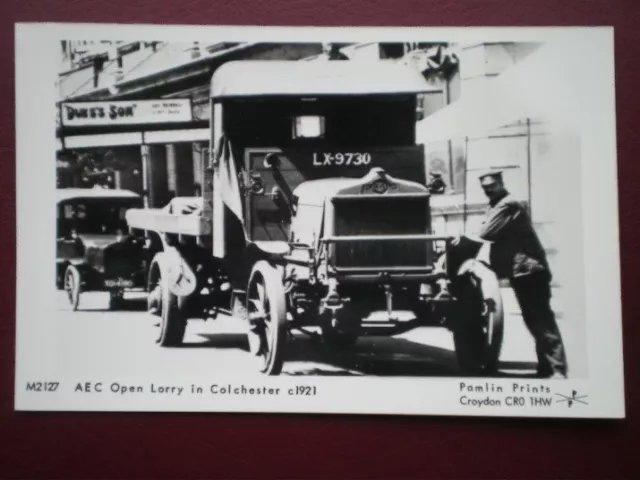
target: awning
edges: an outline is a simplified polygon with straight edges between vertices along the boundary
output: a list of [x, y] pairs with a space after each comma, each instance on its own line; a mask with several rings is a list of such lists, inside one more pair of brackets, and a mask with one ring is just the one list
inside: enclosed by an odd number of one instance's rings
[[590, 90], [590, 82], [586, 81], [598, 65], [598, 60], [586, 52], [607, 58], [601, 52], [590, 50], [588, 44], [563, 41], [545, 44], [521, 62], [509, 68], [497, 77], [486, 81], [486, 87], [472, 95], [463, 94], [459, 100], [419, 122], [417, 126], [417, 137], [420, 144], [456, 138], [480, 136], [505, 126], [513, 125], [532, 118], [553, 125], [557, 128], [574, 132], [580, 131], [582, 123], [590, 113], [590, 104], [601, 92]]
[[409, 66], [394, 60], [385, 60], [369, 62], [347, 61], [270, 61], [246, 61], [230, 62], [220, 67], [214, 75], [211, 85], [211, 95], [215, 99], [261, 96], [320, 96], [343, 95], [407, 94], [426, 93], [439, 90], [429, 85], [418, 71]]
[[149, 144], [160, 144], [202, 142], [210, 141], [210, 130], [206, 129], [156, 130], [146, 131], [85, 135], [76, 135], [64, 137], [64, 142], [59, 138], [56, 139], [56, 150], [92, 148], [142, 145]]

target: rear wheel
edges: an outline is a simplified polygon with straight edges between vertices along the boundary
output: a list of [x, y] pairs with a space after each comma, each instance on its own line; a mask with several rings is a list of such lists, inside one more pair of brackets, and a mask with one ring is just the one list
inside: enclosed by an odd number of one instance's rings
[[250, 351], [258, 360], [260, 371], [268, 375], [277, 375], [281, 372], [284, 360], [287, 336], [285, 292], [281, 276], [277, 270], [266, 261], [259, 261], [255, 265], [251, 274], [247, 290], [246, 307], [249, 325], [248, 340]]
[[183, 306], [183, 302], [174, 294], [170, 291], [165, 261], [161, 253], [156, 255], [150, 268], [148, 286], [148, 311], [153, 315], [159, 317], [160, 322], [157, 325], [158, 329], [156, 342], [162, 346], [175, 346], [179, 345], [183, 342], [187, 321]]
[[504, 317], [501, 294], [498, 280], [494, 273], [485, 267], [480, 267], [484, 270], [480, 276], [470, 273], [466, 274], [459, 282], [457, 295], [458, 299], [457, 317], [453, 326], [453, 335], [457, 360], [462, 373], [466, 375], [483, 375], [492, 374], [497, 371], [502, 344], [504, 327], [503, 321]]
[[74, 265], [69, 265], [65, 271], [64, 284], [64, 288], [68, 298], [72, 311], [76, 311], [78, 308], [80, 296], [81, 278], [79, 270]]

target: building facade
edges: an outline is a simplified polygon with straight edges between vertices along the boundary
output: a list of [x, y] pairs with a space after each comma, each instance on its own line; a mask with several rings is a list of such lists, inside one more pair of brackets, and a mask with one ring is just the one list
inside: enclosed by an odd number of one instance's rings
[[[321, 44], [214, 43], [118, 42], [63, 42], [61, 69], [57, 84], [59, 94], [57, 140], [58, 187], [90, 187], [98, 185], [110, 188], [126, 188], [144, 195], [148, 206], [155, 207], [165, 205], [171, 197], [197, 195], [201, 191], [204, 167], [209, 151], [209, 91], [211, 78], [216, 69], [225, 62], [243, 59], [266, 59], [297, 60], [319, 54]], [[113, 118], [108, 114], [114, 109]]]
[[[58, 186], [125, 188], [144, 194], [149, 206], [161, 206], [174, 196], [196, 195], [201, 191], [203, 172], [209, 148], [209, 96], [210, 80], [217, 67], [228, 61], [253, 59], [323, 61], [322, 43], [301, 44], [231, 43], [102, 42], [62, 42], [60, 72], [57, 83], [59, 97], [58, 140]], [[409, 63], [421, 71], [429, 83], [440, 91], [422, 98], [420, 115], [427, 116], [459, 97], [459, 76], [455, 55], [451, 55], [446, 44], [397, 43], [393, 44], [366, 43], [362, 44], [337, 44], [349, 60], [362, 62], [392, 59]], [[145, 123], [144, 118], [134, 123], [126, 118], [100, 122], [91, 120], [91, 107], [108, 101], [107, 107], [142, 110], [151, 101], [162, 102], [169, 109], [190, 109], [190, 115], [156, 115], [156, 121]], [[79, 112], [86, 110], [87, 118], [69, 119], [68, 107], [76, 107]], [[172, 105], [172, 101], [189, 102], [189, 106]]]

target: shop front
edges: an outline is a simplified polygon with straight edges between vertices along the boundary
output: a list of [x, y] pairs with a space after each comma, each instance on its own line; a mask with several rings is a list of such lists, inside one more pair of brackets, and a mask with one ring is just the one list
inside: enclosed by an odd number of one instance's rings
[[191, 99], [174, 99], [86, 102], [63, 102], [59, 106], [58, 150], [57, 154], [58, 188], [73, 187], [95, 187], [128, 189], [144, 195], [146, 206], [154, 207], [163, 205], [174, 196], [186, 196], [198, 194], [201, 188], [203, 167], [208, 146], [209, 133], [208, 122], [194, 117]]

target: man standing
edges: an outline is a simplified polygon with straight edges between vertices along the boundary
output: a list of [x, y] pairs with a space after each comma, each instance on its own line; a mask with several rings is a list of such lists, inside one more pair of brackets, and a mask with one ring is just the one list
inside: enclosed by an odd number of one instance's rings
[[529, 215], [524, 207], [505, 188], [501, 172], [492, 172], [480, 176], [481, 185], [490, 202], [485, 219], [476, 235], [467, 237], [478, 242], [491, 242], [490, 257], [491, 266], [499, 278], [509, 280], [519, 304], [524, 321], [535, 341], [538, 364], [538, 374], [545, 378], [566, 378], [567, 372], [566, 355], [561, 335], [557, 325], [554, 313], [550, 306], [551, 290], [550, 286], [551, 274], [544, 249], [534, 229]]

